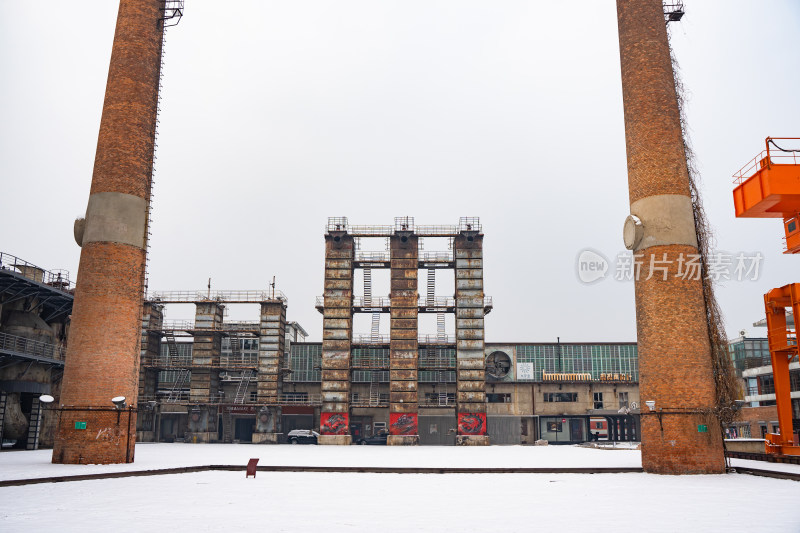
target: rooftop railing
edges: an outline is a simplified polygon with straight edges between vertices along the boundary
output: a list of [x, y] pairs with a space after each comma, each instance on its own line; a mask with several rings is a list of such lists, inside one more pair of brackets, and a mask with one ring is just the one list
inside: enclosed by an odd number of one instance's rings
[[747, 163], [733, 175], [735, 185], [739, 185], [751, 177], [758, 171], [773, 164], [780, 165], [800, 165], [800, 149], [787, 149], [781, 148], [773, 141], [800, 141], [800, 138], [774, 138], [768, 137], [766, 140], [766, 149], [762, 151]]
[[208, 302], [210, 301], [222, 303], [257, 303], [274, 300], [279, 300], [288, 303], [288, 299], [282, 291], [269, 289], [271, 290], [237, 290], [215, 291], [162, 291], [152, 292], [148, 295], [147, 300], [159, 303], [185, 303]]
[[4, 333], [0, 333], [0, 350], [14, 352], [22, 354], [64, 361], [65, 351], [64, 346], [37, 341], [23, 337]]
[[26, 261], [20, 258], [7, 253], [0, 252], [0, 269], [5, 270], [9, 270], [22, 275], [23, 277], [49, 286], [71, 295], [75, 287], [74, 282], [70, 281], [68, 271], [63, 269], [53, 270], [47, 270]]

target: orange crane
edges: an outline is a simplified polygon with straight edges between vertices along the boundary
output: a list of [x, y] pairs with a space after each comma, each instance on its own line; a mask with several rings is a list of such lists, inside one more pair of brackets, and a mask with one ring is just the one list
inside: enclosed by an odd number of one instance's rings
[[[800, 150], [783, 148], [774, 141], [798, 141], [800, 138], [778, 138], [766, 137], [766, 148], [734, 175], [735, 183], [733, 194], [736, 216], [747, 218], [782, 218], [784, 224], [786, 253], [800, 253]], [[786, 309], [791, 307], [795, 320], [800, 320], [800, 283], [794, 283], [769, 291], [764, 297], [769, 346], [773, 373], [780, 434], [766, 434], [765, 452], [773, 454], [800, 455], [800, 447], [794, 442], [790, 385], [789, 363], [798, 358], [798, 348], [796, 326], [789, 328], [787, 324]]]

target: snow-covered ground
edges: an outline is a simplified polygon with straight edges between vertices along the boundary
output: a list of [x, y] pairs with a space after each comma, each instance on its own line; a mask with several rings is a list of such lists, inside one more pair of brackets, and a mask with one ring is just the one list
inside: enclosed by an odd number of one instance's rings
[[0, 454], [0, 480], [72, 475], [209, 465], [245, 465], [250, 458], [259, 458], [259, 466], [271, 465], [294, 466], [365, 466], [388, 467], [577, 467], [641, 467], [640, 451], [628, 449], [596, 449], [573, 446], [552, 446], [532, 447], [514, 446], [492, 447], [455, 447], [433, 446], [401, 448], [382, 446], [322, 446], [300, 445], [261, 446], [244, 444], [163, 444], [141, 443], [136, 446], [135, 463], [118, 465], [51, 465], [51, 450], [7, 452]]
[[[0, 532], [56, 529], [60, 531], [140, 531], [181, 530], [220, 531], [250, 527], [265, 531], [447, 531], [617, 530], [622, 531], [753, 531], [800, 532], [800, 483], [738, 474], [714, 476], [661, 476], [645, 474], [386, 474], [260, 473], [246, 480], [244, 472], [214, 472], [209, 472], [32, 485], [0, 488]], [[139, 444], [133, 465], [51, 465], [49, 450], [0, 453], [0, 478], [9, 479], [216, 464], [245, 464], [250, 457], [260, 457], [260, 465], [576, 467], [581, 466], [640, 466], [640, 453], [635, 450], [601, 450], [570, 446], [461, 448], [457, 447], [359, 447]], [[756, 463], [755, 468], [788, 466]]]

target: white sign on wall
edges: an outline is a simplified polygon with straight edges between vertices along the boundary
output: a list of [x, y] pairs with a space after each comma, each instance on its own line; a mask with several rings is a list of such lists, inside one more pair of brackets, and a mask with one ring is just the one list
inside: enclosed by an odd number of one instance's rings
[[517, 380], [534, 380], [534, 363], [517, 363]]

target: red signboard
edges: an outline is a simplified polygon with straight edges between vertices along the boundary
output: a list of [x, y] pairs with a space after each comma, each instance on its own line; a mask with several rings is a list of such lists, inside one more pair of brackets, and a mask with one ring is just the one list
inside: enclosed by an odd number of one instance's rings
[[251, 474], [255, 479], [257, 468], [257, 464], [259, 460], [258, 458], [251, 458], [248, 463], [247, 465], [246, 472], [246, 478], [250, 476]]
[[323, 435], [348, 435], [349, 419], [349, 413], [342, 413], [322, 412], [320, 418], [320, 433]]
[[390, 435], [418, 435], [418, 415], [415, 413], [390, 413]]
[[458, 413], [458, 435], [486, 435], [486, 413]]

